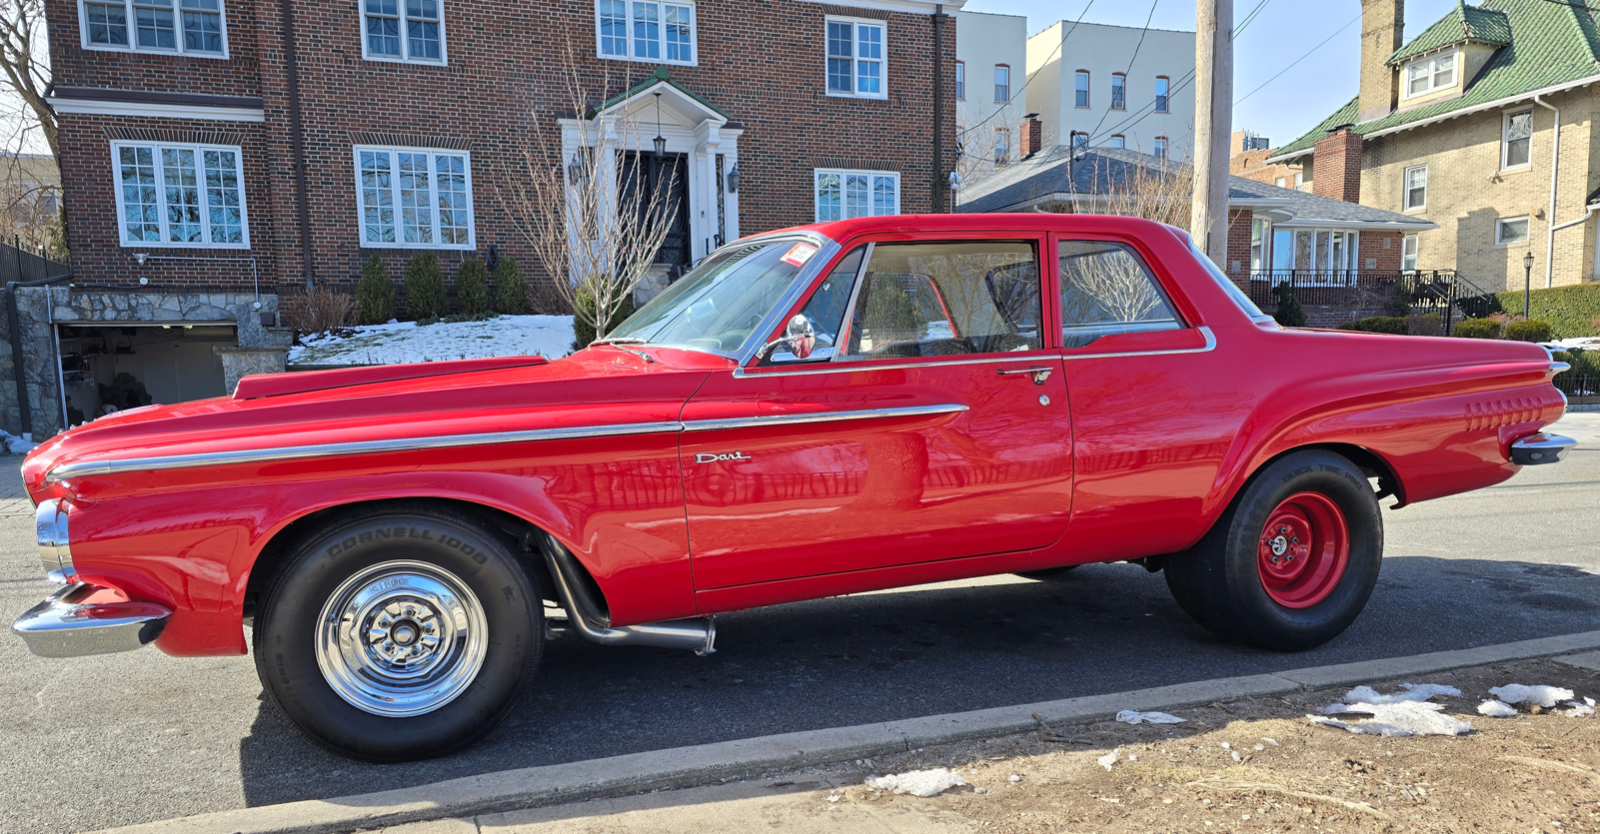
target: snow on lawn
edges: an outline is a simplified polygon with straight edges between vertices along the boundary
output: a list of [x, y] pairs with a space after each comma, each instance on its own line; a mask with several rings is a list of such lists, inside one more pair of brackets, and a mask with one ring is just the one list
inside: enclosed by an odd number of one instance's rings
[[415, 322], [390, 322], [386, 324], [362, 326], [302, 338], [302, 343], [290, 349], [288, 365], [384, 365], [512, 356], [540, 355], [553, 359], [569, 354], [574, 337], [571, 316], [526, 315], [522, 316], [501, 316], [479, 321], [419, 325]]

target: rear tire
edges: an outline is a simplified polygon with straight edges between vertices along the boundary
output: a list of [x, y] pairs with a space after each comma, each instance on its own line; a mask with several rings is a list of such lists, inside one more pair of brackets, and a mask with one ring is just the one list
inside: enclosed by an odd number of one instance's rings
[[523, 570], [510, 543], [495, 529], [472, 517], [421, 504], [387, 506], [345, 516], [307, 537], [265, 596], [254, 629], [254, 658], [264, 689], [288, 717], [315, 742], [341, 755], [372, 762], [395, 762], [445, 755], [475, 743], [504, 719], [539, 663], [543, 645], [542, 606], [532, 578]]
[[1201, 541], [1188, 552], [1172, 557], [1164, 569], [1168, 587], [1182, 608], [1205, 628], [1230, 639], [1284, 651], [1300, 651], [1320, 645], [1341, 634], [1362, 611], [1378, 579], [1383, 549], [1382, 519], [1377, 497], [1362, 472], [1346, 458], [1327, 451], [1310, 450], [1288, 454], [1259, 472]]

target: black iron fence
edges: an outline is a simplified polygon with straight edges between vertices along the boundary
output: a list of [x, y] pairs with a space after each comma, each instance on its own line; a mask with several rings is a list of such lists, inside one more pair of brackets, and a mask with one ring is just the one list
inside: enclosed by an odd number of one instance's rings
[[1462, 316], [1461, 311], [1468, 301], [1490, 295], [1452, 270], [1372, 271], [1365, 270], [1274, 270], [1251, 273], [1249, 295], [1257, 305], [1269, 313], [1277, 309], [1275, 287], [1286, 284], [1293, 286], [1297, 300], [1304, 306], [1331, 307], [1349, 311], [1354, 315], [1437, 314], [1446, 334]]
[[1583, 397], [1594, 398], [1600, 398], [1600, 375], [1594, 375], [1590, 374], [1580, 375], [1569, 372], [1556, 375], [1554, 383], [1569, 399], [1575, 399]]
[[45, 250], [32, 248], [14, 241], [9, 243], [0, 243], [0, 285], [12, 282], [36, 281], [62, 274], [70, 271], [68, 265], [54, 261]]

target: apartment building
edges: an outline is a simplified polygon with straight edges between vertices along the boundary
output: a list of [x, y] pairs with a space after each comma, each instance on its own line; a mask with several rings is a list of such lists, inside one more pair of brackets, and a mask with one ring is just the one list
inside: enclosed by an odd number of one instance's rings
[[1027, 153], [1022, 147], [1027, 110], [1023, 88], [1026, 81], [1027, 19], [1023, 16], [961, 11], [955, 15], [957, 32], [955, 91], [958, 135], [962, 155], [958, 169], [966, 180], [978, 177]]

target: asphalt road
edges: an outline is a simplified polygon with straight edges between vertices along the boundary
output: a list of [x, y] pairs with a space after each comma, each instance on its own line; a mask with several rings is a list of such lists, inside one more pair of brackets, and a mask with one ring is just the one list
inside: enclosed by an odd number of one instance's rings
[[[1387, 553], [1381, 581], [1365, 613], [1345, 635], [1316, 650], [1292, 656], [1220, 643], [1188, 619], [1169, 598], [1162, 578], [1130, 565], [1091, 566], [1052, 583], [1000, 578], [906, 589], [765, 609], [719, 618], [719, 652], [708, 658], [654, 649], [607, 649], [570, 639], [551, 644], [537, 684], [502, 728], [466, 754], [416, 764], [372, 766], [337, 758], [308, 743], [266, 702], [248, 657], [177, 660], [153, 650], [70, 661], [31, 657], [20, 641], [0, 633], [0, 821], [0, 833], [80, 831], [211, 811], [388, 789], [497, 770], [814, 728], [847, 725], [1600, 629], [1600, 413], [1566, 417], [1558, 430], [1585, 441], [1562, 465], [1528, 469], [1505, 485], [1386, 513]], [[13, 618], [50, 590], [39, 574], [30, 514], [11, 458], [0, 473], [0, 614]]]

